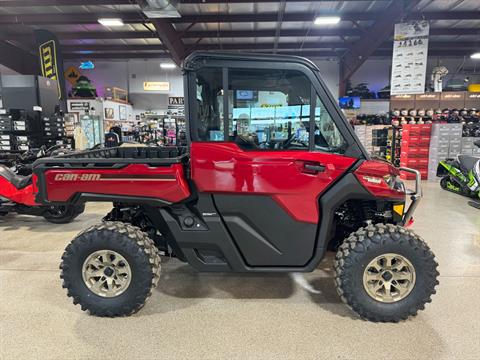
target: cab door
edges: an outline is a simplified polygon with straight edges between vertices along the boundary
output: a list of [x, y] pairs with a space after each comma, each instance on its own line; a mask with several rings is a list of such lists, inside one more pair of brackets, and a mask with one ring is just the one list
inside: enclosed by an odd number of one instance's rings
[[192, 138], [191, 149], [191, 162], [192, 178], [199, 192], [212, 194], [215, 205], [248, 266], [303, 266], [313, 257], [320, 216], [318, 199], [324, 191], [353, 165], [356, 159], [345, 154], [348, 144], [318, 95], [310, 77], [298, 67], [259, 68], [249, 63], [245, 67], [227, 68], [206, 67], [195, 71], [194, 82], [195, 103], [188, 116], [194, 120], [190, 129]]

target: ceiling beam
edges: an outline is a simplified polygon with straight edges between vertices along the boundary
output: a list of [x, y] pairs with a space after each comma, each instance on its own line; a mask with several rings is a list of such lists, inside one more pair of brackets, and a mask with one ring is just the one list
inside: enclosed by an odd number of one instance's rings
[[[182, 0], [181, 3], [186, 4], [222, 4], [243, 3], [278, 3], [278, 0]], [[313, 0], [312, 2], [332, 2], [332, 0]], [[305, 0], [286, 0], [286, 2], [305, 2]], [[348, 2], [353, 2], [364, 1], [366, 0], [344, 0]], [[378, 1], [382, 1], [386, 2], [391, 0], [376, 0]]]
[[[189, 31], [182, 35], [183, 38], [232, 38], [245, 37], [249, 38], [254, 37], [275, 37], [275, 30], [259, 30], [255, 31], [247, 30], [232, 30], [230, 31]], [[337, 36], [360, 36], [364, 33], [356, 29], [313, 29], [309, 32], [304, 29], [285, 29], [280, 31], [280, 37], [298, 37]], [[480, 35], [480, 28], [430, 28], [430, 35]]]
[[[188, 55], [188, 51], [180, 35], [169, 20], [165, 18], [153, 18], [149, 19], [152, 25], [153, 25], [162, 44], [168, 51], [171, 56], [172, 60], [178, 65], [182, 63], [184, 58]], [[145, 0], [135, 0], [139, 5], [143, 5]], [[195, 23], [195, 21], [191, 21], [190, 23]]]
[[156, 44], [148, 45], [139, 45], [115, 44], [111, 45], [99, 44], [76, 44], [74, 45], [62, 45], [62, 52], [69, 52], [92, 51], [118, 51], [122, 52], [129, 51], [164, 51], [168, 49], [165, 46]]
[[[158, 38], [156, 32], [152, 31], [80, 31], [76, 32], [63, 32], [55, 33], [60, 40], [85, 40], [108, 39], [145, 39]], [[259, 30], [255, 31], [247, 30], [234, 30], [232, 31], [190, 31], [179, 34], [183, 38], [248, 38], [275, 37], [275, 30]], [[303, 29], [286, 29], [280, 31], [280, 37], [305, 37], [328, 36], [361, 36], [363, 33], [355, 29], [313, 29], [309, 32]], [[430, 35], [454, 35], [458, 36], [463, 35], [480, 35], [480, 28], [430, 28]], [[24, 42], [34, 42], [33, 33], [18, 33], [0, 32], [0, 40], [8, 40]]]
[[0, 24], [5, 24], [42, 25], [55, 25], [70, 24], [68, 25], [77, 24], [98, 24], [98, 18], [121, 18], [124, 23], [145, 23], [145, 18], [140, 13], [135, 11], [133, 12], [117, 12], [93, 13], [52, 13], [52, 12], [41, 14], [16, 14], [0, 15]]
[[[43, 6], [73, 6], [96, 5], [130, 5], [132, 4], [131, 0], [24, 0], [20, 1], [16, 0], [5, 0], [0, 2], [2, 7], [20, 7]], [[278, 2], [278, 0], [181, 0], [181, 4], [221, 4], [244, 3], [269, 3]], [[314, 0], [310, 2], [330, 2], [333, 0]], [[286, 0], [286, 2], [305, 2], [305, 0]], [[364, 0], [345, 0], [350, 2], [361, 1], [366, 1]], [[389, 0], [376, 0], [379, 1], [391, 1]]]
[[1, 2], [1, 8], [14, 7], [21, 7], [44, 6], [76, 6], [95, 5], [99, 6], [112, 5], [131, 5], [131, 0], [24, 0], [20, 1], [5, 0]]
[[0, 64], [1, 64], [21, 74], [29, 75], [38, 73], [38, 60], [36, 56], [5, 41], [0, 41]]
[[157, 31], [158, 37], [168, 50], [172, 58], [177, 65], [180, 65], [188, 53], [186, 48], [180, 36], [176, 31], [172, 24], [165, 19], [152, 19], [152, 23]]
[[120, 60], [135, 59], [141, 59], [160, 58], [158, 59], [172, 58], [168, 52], [142, 53], [128, 52], [122, 53], [94, 53], [90, 54], [70, 53], [61, 54], [65, 60], [80, 60], [103, 59], [116, 59]]
[[[278, 17], [277, 11], [276, 12], [266, 13], [250, 14], [252, 13], [236, 14], [217, 13], [209, 14], [187, 14], [183, 15], [179, 18], [172, 18], [168, 20], [173, 23], [182, 23], [195, 21], [198, 23], [213, 23], [244, 22], [276, 22]], [[439, 12], [421, 12], [408, 14], [408, 18], [415, 19], [439, 20], [456, 19], [471, 19], [476, 20], [480, 18], [480, 11], [441, 11]], [[382, 13], [376, 12], [344, 12], [339, 14], [343, 21], [374, 21], [382, 17]], [[304, 12], [292, 13], [285, 13], [283, 17], [283, 22], [312, 22], [317, 14], [310, 12]], [[338, 15], [332, 12], [333, 15]]]
[[[214, 31], [215, 30], [207, 31], [189, 31], [182, 35], [183, 38], [230, 38], [245, 37], [249, 38], [268, 37], [275, 37], [275, 29], [270, 30], [240, 30]], [[306, 29], [284, 29], [280, 31], [280, 37], [291, 36], [289, 37], [318, 36], [360, 36], [359, 31], [354, 29], [312, 29], [309, 34]]]
[[[108, 12], [96, 14], [94, 13], [60, 13], [0, 15], [0, 24], [17, 24], [34, 25], [49, 24], [53, 25], [70, 24], [96, 24], [99, 17], [121, 17], [125, 23], [143, 23], [147, 20], [137, 11], [129, 12]], [[217, 13], [207, 14], [186, 14], [178, 18], [161, 19], [161, 21], [173, 23], [218, 23], [241, 22], [276, 22], [278, 17], [277, 12], [252, 14], [250, 13], [234, 14]], [[471, 19], [476, 20], [480, 18], [480, 11], [440, 11], [438, 12], [420, 12], [408, 14], [408, 18], [413, 19], [442, 20], [452, 20]], [[343, 21], [374, 21], [382, 18], [382, 13], [376, 12], [345, 12], [340, 14]], [[302, 12], [298, 13], [285, 13], [282, 22], [310, 22], [314, 20], [315, 14], [311, 12]]]
[[[55, 34], [59, 40], [84, 40], [107, 39], [143, 39], [158, 38], [158, 37], [155, 31], [79, 31], [75, 32], [56, 32]], [[34, 41], [33, 32], [29, 33], [14, 33], [2, 32], [0, 35], [0, 40]]]
[[[64, 53], [63, 55], [64, 59], [81, 61], [80, 60], [102, 59], [115, 60], [142, 59], [159, 59], [170, 58], [170, 54], [166, 52], [143, 53], [135, 52], [126, 52], [122, 53], [94, 53], [90, 54], [70, 53]], [[321, 57], [338, 58], [342, 56], [343, 52], [316, 50], [306, 50], [300, 51], [296, 50], [292, 51], [282, 50], [278, 50], [278, 54], [287, 54], [306, 57], [307, 58], [317, 58]], [[447, 50], [433, 50], [428, 52], [429, 57], [459, 57], [471, 55], [471, 52], [465, 51], [458, 51], [454, 52]], [[392, 54], [392, 50], [376, 50], [370, 57], [381, 57], [390, 58]], [[267, 51], [257, 52], [260, 53], [271, 53]]]
[[[113, 45], [97, 44], [93, 45], [85, 44], [77, 44], [73, 45], [62, 45], [62, 53], [83, 52], [87, 51], [100, 52], [157, 51], [164, 51], [168, 49], [162, 45], [119, 45], [115, 44]], [[185, 45], [188, 52], [199, 50], [205, 51], [214, 50], [270, 50], [275, 48], [274, 43], [268, 42], [260, 43], [226, 43], [221, 45], [217, 43], [213, 44], [197, 44]], [[452, 49], [471, 49], [472, 51], [480, 49], [480, 45], [476, 42], [460, 41], [429, 41], [429, 47], [431, 50]], [[355, 42], [314, 42], [310, 41], [303, 44], [303, 49], [348, 49], [355, 45]], [[299, 42], [280, 42], [276, 45], [278, 50], [299, 50]], [[386, 41], [377, 48], [392, 52], [393, 45], [393, 41]]]
[[380, 45], [390, 38], [393, 32], [394, 24], [402, 20], [421, 0], [412, 0], [410, 1], [394, 1], [382, 14], [379, 18], [363, 35], [350, 49], [342, 59], [340, 70], [340, 95], [344, 94], [347, 81], [358, 69], [365, 61], [369, 57], [378, 49]]

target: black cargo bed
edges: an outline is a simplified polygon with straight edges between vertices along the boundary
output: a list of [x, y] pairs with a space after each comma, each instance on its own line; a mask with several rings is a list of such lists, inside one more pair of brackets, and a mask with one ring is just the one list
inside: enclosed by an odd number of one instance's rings
[[176, 158], [186, 154], [188, 149], [185, 147], [114, 147], [112, 148], [105, 148], [72, 153], [59, 156], [55, 158], [82, 159], [93, 159], [91, 158], [100, 159], [159, 159]]
[[33, 165], [34, 173], [40, 176], [46, 169], [54, 167], [85, 168], [117, 168], [136, 163], [147, 164], [153, 166], [166, 166], [177, 163], [188, 163], [189, 156], [187, 147], [115, 147], [113, 148], [105, 148], [72, 153], [49, 158], [42, 158], [35, 161]]

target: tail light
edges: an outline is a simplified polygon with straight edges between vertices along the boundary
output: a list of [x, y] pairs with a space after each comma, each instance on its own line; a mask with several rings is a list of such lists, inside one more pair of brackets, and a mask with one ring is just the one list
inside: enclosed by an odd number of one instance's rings
[[399, 170], [387, 162], [374, 160], [372, 160], [363, 162], [359, 168], [354, 173], [361, 184], [374, 196], [398, 199], [404, 199], [405, 195], [405, 188], [403, 182], [399, 176]]

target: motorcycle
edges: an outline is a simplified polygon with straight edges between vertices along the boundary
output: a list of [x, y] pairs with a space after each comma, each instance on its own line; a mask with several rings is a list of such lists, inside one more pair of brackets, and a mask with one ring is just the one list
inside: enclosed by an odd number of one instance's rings
[[30, 151], [18, 156], [12, 168], [0, 164], [0, 217], [12, 212], [27, 215], [42, 216], [51, 223], [60, 224], [68, 223], [84, 212], [85, 204], [44, 206], [35, 202], [34, 189], [32, 181], [32, 164], [36, 159], [47, 156], [54, 156], [66, 151], [59, 146], [55, 146], [46, 150], [43, 146], [38, 152]]
[[[480, 198], [480, 157], [462, 154], [457, 156], [457, 159], [448, 159], [439, 162], [437, 169], [437, 176], [441, 177], [440, 186], [445, 190], [453, 192], [465, 196], [476, 199], [475, 203], [472, 201], [468, 204], [476, 208], [480, 208], [480, 204], [478, 201]], [[480, 140], [476, 140], [473, 144], [480, 148]]]

